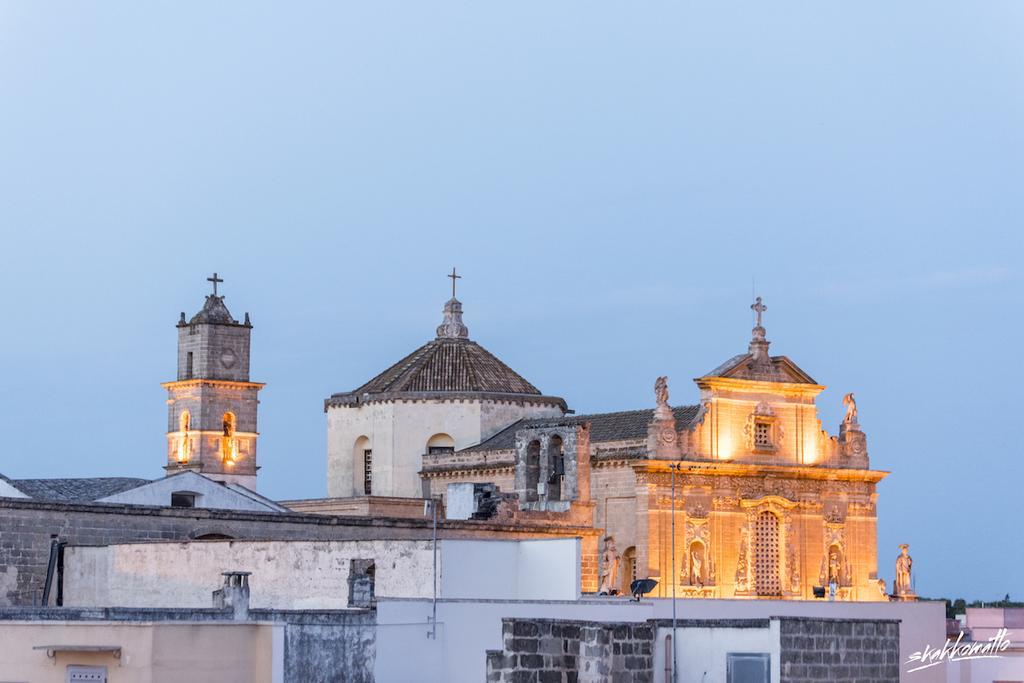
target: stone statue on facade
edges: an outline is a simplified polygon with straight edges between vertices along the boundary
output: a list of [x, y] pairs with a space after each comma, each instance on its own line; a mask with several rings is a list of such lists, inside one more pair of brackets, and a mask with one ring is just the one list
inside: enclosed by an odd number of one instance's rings
[[702, 547], [698, 544], [694, 544], [690, 554], [691, 566], [690, 585], [704, 587], [703, 564], [704, 566]]
[[897, 558], [895, 567], [896, 571], [895, 588], [894, 592], [896, 596], [911, 596], [914, 594], [911, 582], [912, 559], [909, 554], [909, 544], [900, 544], [901, 553]]
[[828, 570], [827, 585], [834, 583], [838, 585], [841, 583], [840, 578], [842, 568], [838, 552], [836, 550], [832, 550], [829, 555], [828, 562]]
[[667, 376], [661, 376], [656, 379], [654, 387], [655, 389], [656, 401], [657, 407], [668, 407], [669, 396], [668, 387]]
[[737, 567], [735, 579], [735, 590], [738, 592], [745, 592], [750, 590], [751, 582], [751, 578], [749, 570], [748, 553], [750, 535], [748, 527], [744, 526], [741, 531], [741, 540], [737, 563]]
[[605, 548], [602, 558], [602, 566], [600, 576], [599, 594], [606, 595], [610, 595], [618, 592], [616, 586], [619, 564], [620, 559], [616, 549], [613, 537], [609, 536], [605, 538]]
[[845, 395], [842, 400], [843, 405], [846, 407], [846, 413], [843, 421], [848, 424], [857, 424], [858, 420], [858, 412], [854, 394], [851, 392]]

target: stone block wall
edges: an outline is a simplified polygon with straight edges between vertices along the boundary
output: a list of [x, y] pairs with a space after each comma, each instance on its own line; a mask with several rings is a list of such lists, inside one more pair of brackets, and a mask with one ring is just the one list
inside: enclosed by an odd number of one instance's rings
[[487, 651], [487, 683], [594, 683], [613, 680], [619, 683], [648, 683], [653, 680], [653, 627], [647, 623], [610, 623], [540, 619], [503, 619], [503, 650]]
[[782, 618], [780, 622], [781, 654], [781, 679], [783, 683], [807, 683], [820, 682], [851, 683], [868, 680], [876, 682], [899, 682], [899, 645], [900, 629], [898, 620], [839, 620], [811, 618]]

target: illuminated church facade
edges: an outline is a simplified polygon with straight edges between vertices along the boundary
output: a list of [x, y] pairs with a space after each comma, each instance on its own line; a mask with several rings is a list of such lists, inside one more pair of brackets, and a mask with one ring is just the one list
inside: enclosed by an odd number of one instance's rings
[[582, 519], [599, 531], [599, 547], [583, 547], [583, 590], [596, 591], [602, 577], [623, 594], [634, 578], [656, 578], [655, 596], [809, 599], [831, 590], [839, 601], [886, 601], [885, 583], [877, 575], [876, 485], [888, 473], [872, 469], [852, 394], [846, 396], [847, 412], [836, 436], [827, 434], [818, 417], [816, 399], [825, 388], [787, 357], [770, 355], [760, 298], [752, 305], [757, 319], [747, 351], [696, 378], [696, 403], [671, 407], [666, 378], [657, 378], [653, 409], [574, 416], [561, 398], [545, 395], [474, 341], [462, 320], [462, 306], [453, 294], [435, 338], [354, 391], [335, 394], [324, 402], [328, 428], [328, 487], [331, 497], [447, 497], [452, 484], [492, 485], [505, 494], [514, 494], [520, 511], [534, 520]]

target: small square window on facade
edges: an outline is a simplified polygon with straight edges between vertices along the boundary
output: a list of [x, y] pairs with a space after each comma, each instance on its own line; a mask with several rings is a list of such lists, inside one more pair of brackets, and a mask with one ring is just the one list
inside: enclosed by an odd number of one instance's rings
[[770, 683], [770, 655], [766, 653], [727, 653], [727, 674], [726, 679], [727, 683]]
[[765, 449], [772, 448], [771, 428], [771, 424], [767, 422], [759, 422], [761, 421], [755, 423], [755, 447], [759, 449]]

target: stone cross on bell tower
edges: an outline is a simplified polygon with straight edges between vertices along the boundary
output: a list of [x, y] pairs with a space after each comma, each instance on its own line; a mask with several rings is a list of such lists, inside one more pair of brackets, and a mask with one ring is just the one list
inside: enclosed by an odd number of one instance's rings
[[257, 467], [256, 454], [258, 393], [265, 385], [249, 381], [251, 323], [247, 312], [242, 323], [234, 319], [226, 307], [223, 296], [217, 294], [217, 284], [225, 282], [215, 273], [209, 280], [213, 285], [213, 294], [207, 295], [202, 309], [189, 320], [183, 311], [178, 323], [178, 359], [177, 380], [161, 385], [168, 391], [167, 463], [164, 469], [170, 474], [185, 470], [195, 471], [218, 481], [240, 484], [255, 491]]
[[763, 302], [759, 295], [750, 307], [755, 314], [755, 325], [752, 331], [752, 337], [748, 349], [751, 359], [749, 365], [751, 372], [755, 375], [765, 379], [771, 379], [776, 373], [768, 352], [770, 343], [766, 338], [766, 331], [762, 323], [762, 317], [768, 308]]

